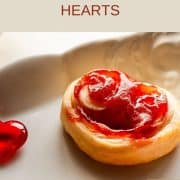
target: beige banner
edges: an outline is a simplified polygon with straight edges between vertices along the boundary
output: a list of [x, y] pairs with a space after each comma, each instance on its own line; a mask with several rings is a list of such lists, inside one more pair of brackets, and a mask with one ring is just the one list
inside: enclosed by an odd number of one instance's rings
[[[178, 22], [178, 17], [180, 17], [180, 13], [179, 9], [180, 5], [180, 1], [178, 0], [119, 0], [95, 0], [88, 1], [76, 0], [77, 1], [64, 0], [6, 0], [0, 2], [0, 31], [180, 31], [180, 25]], [[93, 14], [95, 15], [70, 16], [66, 15], [62, 16], [60, 12], [60, 8], [62, 4], [67, 5], [79, 5], [74, 8], [80, 8], [76, 11], [81, 12], [85, 3], [90, 9], [93, 4], [101, 6], [101, 5], [105, 4], [110, 6], [115, 5], [119, 5], [120, 14], [116, 16], [111, 15], [112, 12], [108, 11], [107, 15], [103, 15], [104, 9], [101, 8], [101, 15]]]

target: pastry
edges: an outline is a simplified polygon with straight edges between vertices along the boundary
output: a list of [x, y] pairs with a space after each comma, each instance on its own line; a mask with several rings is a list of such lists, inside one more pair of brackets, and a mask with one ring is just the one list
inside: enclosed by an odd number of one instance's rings
[[178, 111], [178, 105], [172, 94], [166, 90], [157, 86], [143, 82], [139, 82], [121, 71], [101, 69], [89, 72], [71, 83], [66, 90], [62, 100], [61, 113], [61, 120], [66, 131], [73, 139], [80, 149], [94, 159], [101, 162], [116, 165], [131, 165], [149, 162], [165, 155], [173, 150], [178, 144], [180, 140], [180, 125]]

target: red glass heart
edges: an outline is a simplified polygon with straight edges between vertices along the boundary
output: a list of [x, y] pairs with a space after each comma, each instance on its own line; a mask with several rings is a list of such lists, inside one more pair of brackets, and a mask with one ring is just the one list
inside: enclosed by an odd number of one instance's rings
[[28, 134], [27, 130], [24, 124], [18, 121], [14, 120], [10, 120], [5, 122], [0, 121], [0, 164], [3, 164], [9, 161], [15, 154], [20, 147], [26, 142]]

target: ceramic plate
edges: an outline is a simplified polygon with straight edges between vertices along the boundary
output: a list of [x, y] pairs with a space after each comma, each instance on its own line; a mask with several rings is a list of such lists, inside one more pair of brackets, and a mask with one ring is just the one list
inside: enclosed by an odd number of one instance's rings
[[97, 162], [91, 159], [78, 149], [69, 136], [65, 133], [61, 124], [59, 115], [60, 111], [61, 97], [67, 85], [73, 80], [89, 70], [96, 68], [113, 68], [121, 70], [140, 80], [151, 82], [166, 88], [174, 94], [179, 101], [180, 99], [180, 55], [179, 34], [155, 33], [145, 33], [136, 35], [123, 39], [117, 39], [92, 43], [81, 46], [69, 51], [61, 55], [52, 55], [28, 57], [11, 64], [3, 68], [0, 73], [0, 105], [1, 119], [17, 119], [22, 121], [26, 124], [29, 131], [29, 137], [27, 142], [12, 162], [0, 168], [0, 179], [3, 180], [67, 180], [71, 179], [76, 180], [114, 180], [118, 179], [129, 180], [154, 180], [159, 179], [176, 180], [180, 180], [180, 148], [178, 148], [168, 155], [160, 159], [147, 164], [127, 167], [105, 165]]

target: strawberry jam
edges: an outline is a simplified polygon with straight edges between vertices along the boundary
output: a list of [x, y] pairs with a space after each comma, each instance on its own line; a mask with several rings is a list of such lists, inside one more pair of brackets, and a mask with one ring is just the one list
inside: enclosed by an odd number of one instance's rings
[[7, 162], [12, 159], [19, 148], [24, 144], [27, 139], [28, 134], [27, 131], [26, 127], [20, 122], [15, 120], [11, 120], [4, 122], [0, 121], [0, 164], [3, 164]]
[[[167, 97], [158, 90], [157, 87], [147, 83], [143, 83], [135, 80], [124, 73], [119, 71], [111, 70], [95, 70], [84, 75], [77, 83], [74, 89], [74, 96], [77, 102], [77, 111], [81, 118], [80, 119], [89, 124], [92, 128], [94, 130], [110, 136], [125, 136], [133, 138], [147, 138], [153, 136], [165, 123], [165, 116], [167, 112], [168, 108]], [[95, 108], [91, 108], [90, 106], [86, 106], [82, 101], [81, 96], [81, 92], [86, 88], [88, 92], [88, 98]], [[101, 107], [100, 109], [95, 107]]]

